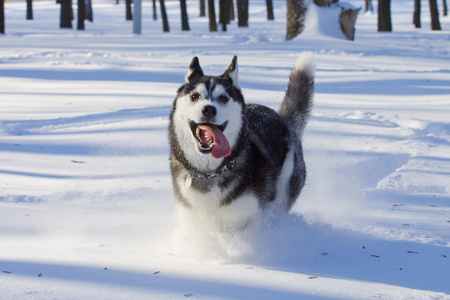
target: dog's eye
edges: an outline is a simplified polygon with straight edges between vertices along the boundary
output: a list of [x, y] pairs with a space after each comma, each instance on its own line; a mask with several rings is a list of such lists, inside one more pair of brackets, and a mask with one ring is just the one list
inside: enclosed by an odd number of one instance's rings
[[222, 95], [218, 97], [217, 100], [218, 102], [223, 103], [227, 103], [229, 99], [226, 95]]
[[192, 101], [196, 101], [200, 99], [201, 95], [198, 93], [194, 93], [190, 96]]

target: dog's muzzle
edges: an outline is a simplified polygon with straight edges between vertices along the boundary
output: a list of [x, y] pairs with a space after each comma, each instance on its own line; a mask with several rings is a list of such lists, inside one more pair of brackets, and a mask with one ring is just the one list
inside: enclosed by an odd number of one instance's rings
[[[225, 157], [231, 154], [231, 148], [229, 143], [223, 132], [227, 128], [228, 120], [221, 125], [214, 124], [209, 122], [201, 123], [197, 123], [191, 120], [189, 126], [190, 124], [191, 131], [193, 135], [197, 142], [198, 148], [201, 153], [207, 154], [211, 153], [212, 156], [217, 159]], [[210, 111], [206, 113], [203, 111], [203, 115], [209, 114], [213, 113]], [[211, 107], [215, 109], [213, 106], [205, 106], [212, 110]]]

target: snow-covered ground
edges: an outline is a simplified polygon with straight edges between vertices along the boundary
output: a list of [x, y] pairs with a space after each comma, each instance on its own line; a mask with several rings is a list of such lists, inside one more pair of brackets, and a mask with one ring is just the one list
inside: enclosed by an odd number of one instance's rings
[[[25, 2], [5, 3], [6, 33], [0, 39], [0, 299], [201, 299], [224, 298], [257, 299], [450, 299], [450, 18], [441, 17], [442, 32], [431, 32], [427, 2], [423, 2], [422, 29], [414, 29], [412, 23], [413, 1], [392, 1], [393, 33], [376, 33], [377, 16], [360, 14], [357, 21], [355, 42], [345, 40], [317, 19], [322, 9], [311, 9], [307, 29], [301, 37], [289, 42], [284, 42], [286, 5], [284, 1], [275, 1], [275, 22], [266, 22], [265, 1], [250, 1], [250, 28], [239, 28], [232, 22], [227, 32], [208, 33], [207, 19], [198, 17], [198, 1], [188, 1], [191, 32], [181, 32], [178, 1], [167, 2], [171, 33], [162, 33], [161, 21], [151, 21], [151, 2], [144, 2], [142, 35], [132, 35], [132, 23], [125, 21], [125, 6], [112, 1], [94, 2], [94, 23], [86, 23], [86, 31], [59, 30], [59, 6], [50, 1], [34, 1], [34, 21], [25, 21]], [[305, 50], [312, 51], [318, 62], [315, 106], [304, 136], [304, 146], [308, 172], [307, 185], [290, 215], [269, 226], [253, 226], [243, 233], [206, 240], [191, 231], [190, 240], [180, 243], [175, 217], [175, 207], [168, 164], [167, 124], [172, 101], [193, 56], [198, 56], [206, 74], [222, 74], [235, 53], [239, 58], [240, 81], [247, 102], [256, 102], [278, 109], [289, 73], [299, 53]], [[351, 1], [354, 6], [364, 6], [364, 1]]]

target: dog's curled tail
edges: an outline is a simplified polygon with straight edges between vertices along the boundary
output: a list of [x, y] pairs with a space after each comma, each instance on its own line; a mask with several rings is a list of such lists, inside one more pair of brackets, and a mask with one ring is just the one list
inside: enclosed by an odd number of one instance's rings
[[309, 52], [303, 52], [296, 61], [296, 65], [291, 73], [288, 86], [279, 113], [283, 118], [295, 128], [300, 136], [302, 135], [312, 108], [314, 91], [314, 83], [316, 64], [312, 54]]

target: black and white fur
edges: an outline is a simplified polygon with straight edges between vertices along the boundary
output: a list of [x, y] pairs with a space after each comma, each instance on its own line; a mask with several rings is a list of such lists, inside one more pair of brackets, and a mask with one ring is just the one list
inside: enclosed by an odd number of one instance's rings
[[[193, 58], [186, 76], [186, 82], [178, 90], [170, 117], [169, 134], [171, 153], [170, 161], [174, 191], [178, 206], [179, 213], [190, 216], [197, 220], [208, 220], [222, 228], [243, 228], [258, 214], [270, 207], [276, 207], [288, 211], [294, 204], [304, 185], [306, 174], [301, 142], [301, 137], [312, 107], [314, 88], [315, 62], [311, 54], [304, 52], [298, 59], [290, 77], [286, 93], [280, 109], [278, 113], [267, 107], [255, 104], [245, 104], [238, 80], [237, 56], [221, 76], [205, 76], [201, 68], [197, 56]], [[228, 156], [216, 158], [211, 154], [215, 146], [209, 134], [198, 129], [203, 125], [213, 127], [222, 131], [231, 148], [231, 152]]]

